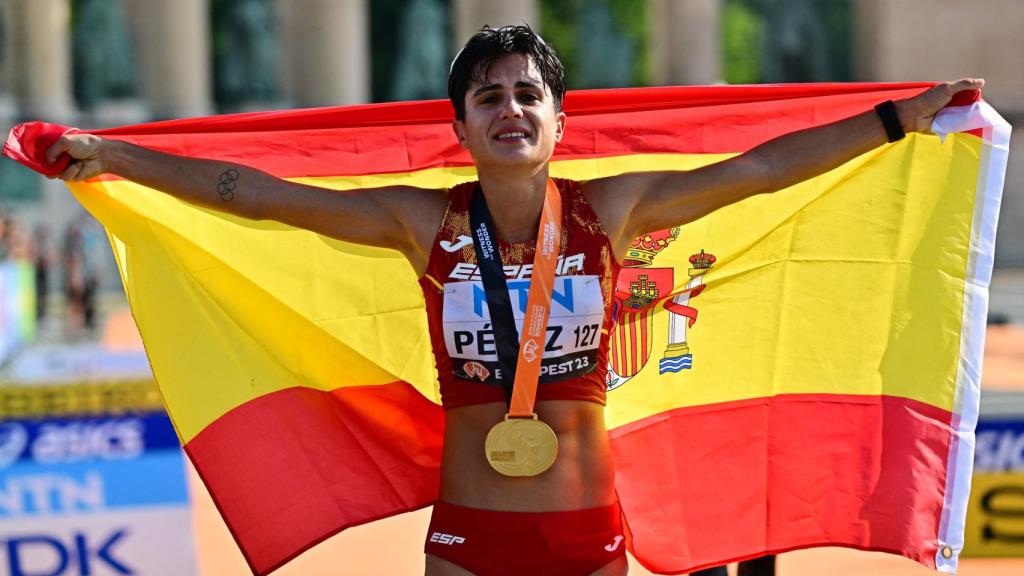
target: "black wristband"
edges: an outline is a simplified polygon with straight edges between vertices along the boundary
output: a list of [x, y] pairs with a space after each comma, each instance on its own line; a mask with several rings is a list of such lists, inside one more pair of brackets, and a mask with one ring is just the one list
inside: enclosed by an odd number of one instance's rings
[[902, 139], [906, 136], [898, 117], [895, 104], [892, 100], [888, 100], [875, 106], [875, 110], [881, 120], [887, 134], [888, 140], [891, 143]]

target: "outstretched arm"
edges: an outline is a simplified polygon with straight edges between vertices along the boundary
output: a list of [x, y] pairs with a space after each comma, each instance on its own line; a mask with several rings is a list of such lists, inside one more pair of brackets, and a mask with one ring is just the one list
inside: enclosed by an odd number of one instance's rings
[[[853, 158], [887, 142], [887, 132], [877, 113], [873, 110], [829, 124], [788, 134], [766, 142], [737, 157], [690, 171], [635, 173], [587, 182], [587, 193], [607, 230], [618, 253], [637, 234], [683, 224], [698, 219], [722, 207], [754, 195], [780, 190], [833, 169]], [[938, 85], [916, 97], [895, 102], [898, 119], [905, 133], [929, 131], [934, 116], [960, 91], [981, 89], [984, 80], [963, 79]]]
[[273, 220], [350, 242], [396, 249], [403, 252], [418, 271], [425, 266], [428, 249], [444, 210], [446, 199], [444, 191], [404, 187], [392, 187], [369, 190], [337, 191], [289, 182], [253, 168], [221, 161], [187, 158], [158, 152], [123, 142], [81, 134], [62, 136], [47, 152], [46, 162], [52, 163], [66, 152], [72, 160], [59, 178], [68, 181], [82, 181], [107, 172], [161, 191], [190, 202], [255, 220]]

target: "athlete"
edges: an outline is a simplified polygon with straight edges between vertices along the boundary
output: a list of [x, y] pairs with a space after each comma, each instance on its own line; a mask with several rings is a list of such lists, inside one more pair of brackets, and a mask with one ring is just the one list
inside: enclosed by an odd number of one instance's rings
[[[448, 93], [455, 111], [454, 135], [475, 161], [479, 181], [440, 191], [401, 186], [340, 192], [284, 181], [255, 169], [225, 162], [181, 158], [90, 135], [65, 135], [47, 151], [49, 163], [68, 153], [72, 160], [59, 178], [76, 182], [108, 172], [194, 203], [255, 220], [270, 219], [342, 240], [398, 250], [408, 259], [423, 286], [446, 420], [439, 503], [435, 506], [426, 545], [427, 576], [524, 574], [619, 576], [628, 572], [610, 448], [603, 415], [612, 286], [630, 240], [642, 233], [681, 225], [753, 195], [777, 191], [824, 172], [910, 131], [928, 131], [934, 116], [958, 91], [981, 89], [983, 80], [965, 79], [936, 86], [918, 96], [827, 125], [782, 136], [731, 159], [694, 170], [634, 173], [582, 182], [549, 181], [548, 163], [568, 124], [561, 107], [565, 91], [564, 70], [553, 49], [526, 26], [511, 26], [477, 32], [453, 61]], [[535, 241], [553, 194], [562, 209], [557, 275], [574, 277], [603, 330], [566, 356], [556, 349], [544, 352], [534, 412], [553, 432], [558, 449], [551, 468], [532, 476], [507, 476], [495, 470], [502, 457], [481, 450], [491, 429], [508, 415], [509, 365], [468, 352], [441, 321], [450, 307], [457, 315], [459, 286], [451, 279], [476, 280], [478, 256], [498, 245], [499, 266], [523, 267], [534, 263]], [[583, 325], [570, 317], [553, 330], [565, 330]], [[226, 180], [234, 184], [233, 194], [220, 194], [217, 187]], [[481, 213], [491, 236], [477, 235]]]

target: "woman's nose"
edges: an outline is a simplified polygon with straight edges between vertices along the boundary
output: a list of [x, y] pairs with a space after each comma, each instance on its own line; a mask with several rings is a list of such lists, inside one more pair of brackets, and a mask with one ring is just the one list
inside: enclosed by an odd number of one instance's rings
[[503, 104], [501, 112], [503, 118], [518, 118], [522, 117], [522, 108], [516, 100], [515, 98], [508, 98]]

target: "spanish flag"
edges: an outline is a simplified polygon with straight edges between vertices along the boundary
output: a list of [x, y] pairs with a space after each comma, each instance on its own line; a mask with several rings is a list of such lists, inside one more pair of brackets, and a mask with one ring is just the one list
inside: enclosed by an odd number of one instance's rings
[[[650, 232], [633, 241], [616, 290], [607, 414], [630, 550], [651, 572], [678, 573], [745, 558], [822, 544], [899, 553], [942, 571], [953, 572], [963, 543], [994, 237], [1007, 156], [1009, 127], [984, 101], [956, 102], [936, 116], [933, 134], [915, 134], [857, 157], [837, 169], [777, 193], [749, 198], [682, 227]], [[106, 177], [70, 186], [76, 197], [105, 225], [160, 389], [185, 450], [199, 472], [255, 574], [265, 574], [346, 527], [431, 505], [437, 496], [444, 415], [439, 400], [421, 295], [412, 269], [397, 252], [344, 243], [273, 222], [247, 220], [188, 204], [126, 180]], [[552, 158], [552, 176], [587, 180], [632, 171], [691, 169], [733, 156], [775, 136], [860, 113], [885, 100], [911, 97], [928, 84], [821, 84], [813, 85], [627, 89], [569, 93], [567, 134]], [[94, 132], [166, 152], [251, 165], [281, 177], [338, 190], [398, 184], [444, 188], [475, 178], [471, 159], [452, 136], [450, 104], [432, 101], [233, 115], [161, 122]], [[42, 153], [64, 127], [34, 123], [15, 127], [3, 152], [43, 172]]]

